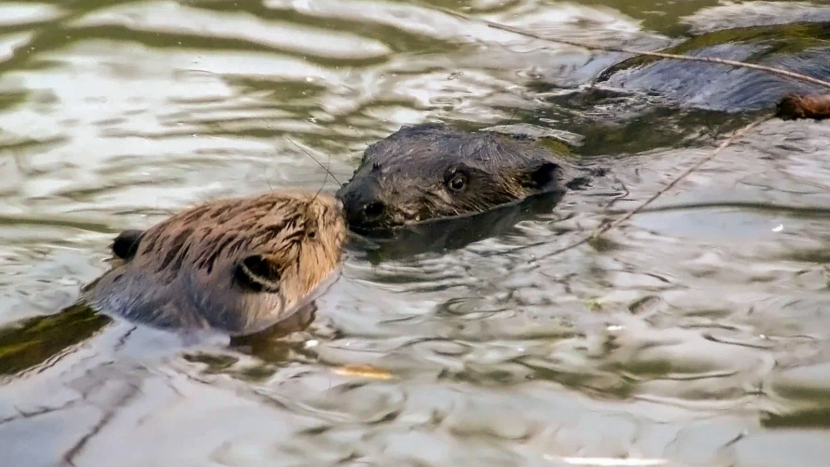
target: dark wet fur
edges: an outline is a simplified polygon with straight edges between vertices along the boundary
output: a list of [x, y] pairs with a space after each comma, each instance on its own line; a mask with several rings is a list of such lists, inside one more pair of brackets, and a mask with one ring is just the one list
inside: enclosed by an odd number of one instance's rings
[[295, 193], [271, 193], [260, 196], [211, 202], [182, 212], [144, 231], [125, 231], [116, 238], [112, 246], [114, 255], [123, 261], [87, 288], [83, 298], [99, 309], [155, 326], [191, 329], [215, 329], [235, 334], [254, 332], [288, 317], [295, 309], [339, 264], [345, 227], [338, 203], [330, 197]]
[[[337, 197], [342, 200], [349, 226], [357, 232], [374, 234], [389, 233], [404, 225], [483, 212], [540, 193], [564, 193], [562, 161], [549, 151], [536, 145], [531, 141], [523, 141], [508, 136], [484, 132], [465, 132], [439, 124], [427, 124], [404, 128], [367, 149], [361, 162], [352, 179], [337, 192]], [[464, 189], [454, 191], [450, 185], [456, 176], [465, 179]]]
[[[598, 81], [606, 85], [628, 91], [654, 93], [681, 107], [733, 113], [773, 108], [787, 94], [813, 94], [826, 90], [818, 86], [781, 77], [767, 72], [715, 64], [662, 59], [643, 65], [621, 70], [627, 62], [612, 68], [603, 74]], [[763, 42], [759, 42], [727, 43], [703, 48], [685, 53], [689, 55], [753, 62], [803, 74], [825, 80], [830, 79], [830, 46], [807, 49], [797, 53], [779, 54], [768, 52], [775, 49]], [[757, 61], [756, 56], [767, 57]]]

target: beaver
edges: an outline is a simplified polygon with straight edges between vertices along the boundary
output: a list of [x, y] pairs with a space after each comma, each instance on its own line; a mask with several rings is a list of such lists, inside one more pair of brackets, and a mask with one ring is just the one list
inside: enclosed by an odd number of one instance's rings
[[[597, 79], [597, 83], [615, 89], [650, 97], [649, 101], [652, 106], [661, 102], [682, 108], [731, 113], [731, 114], [771, 109], [788, 94], [815, 94], [826, 90], [816, 85], [792, 80], [763, 71], [715, 64], [633, 56], [603, 71]], [[709, 58], [743, 61], [799, 73], [825, 80], [830, 79], [830, 48], [827, 44], [830, 37], [830, 22], [807, 24], [788, 24], [719, 30], [691, 38], [662, 52]]]
[[287, 319], [309, 302], [329, 279], [333, 279], [341, 258], [346, 229], [340, 202], [322, 193], [272, 192], [252, 197], [213, 201], [184, 211], [144, 231], [128, 230], [117, 236], [111, 246], [117, 264], [83, 291], [82, 300], [96, 308], [157, 327], [191, 330], [212, 329], [239, 336], [254, 333]]
[[551, 152], [530, 142], [491, 132], [469, 132], [455, 129], [443, 124], [423, 124], [404, 127], [387, 138], [369, 146], [351, 180], [341, 187], [335, 195], [343, 202], [347, 222], [351, 230], [361, 234], [382, 236], [393, 233], [401, 227], [432, 220], [451, 218], [485, 212], [499, 206], [523, 200], [530, 196], [546, 193], [562, 194], [565, 190], [563, 161]]
[[802, 119], [813, 119], [820, 120], [830, 118], [830, 94], [814, 95], [801, 96], [801, 95], [790, 94], [786, 96], [778, 103], [776, 111], [776, 116], [785, 120]]

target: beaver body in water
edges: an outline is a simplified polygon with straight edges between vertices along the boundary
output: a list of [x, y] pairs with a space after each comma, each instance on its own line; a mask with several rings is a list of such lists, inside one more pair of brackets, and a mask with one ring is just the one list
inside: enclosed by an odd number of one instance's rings
[[333, 275], [339, 264], [346, 230], [339, 202], [326, 195], [282, 192], [246, 198], [215, 201], [186, 210], [144, 231], [125, 231], [113, 242], [113, 253], [120, 262], [85, 290], [82, 299], [95, 308], [158, 327], [192, 330], [214, 329], [238, 335], [256, 332], [288, 318], [311, 299], [314, 292]]
[[808, 95], [804, 96], [794, 95], [787, 95], [778, 103], [776, 115], [780, 118], [787, 120], [800, 119], [815, 119], [820, 120], [830, 118], [830, 94], [823, 94], [819, 95]]
[[[734, 113], [770, 109], [788, 94], [813, 94], [827, 91], [819, 86], [789, 79], [764, 71], [716, 64], [644, 57], [633, 57], [609, 68], [601, 74], [597, 81], [609, 88], [651, 96], [651, 106], [660, 102], [655, 97], [660, 96], [668, 103], [682, 108]], [[692, 38], [663, 52], [753, 63], [798, 73], [824, 80], [830, 79], [830, 23], [794, 24], [729, 29], [710, 32]]]
[[385, 139], [368, 147], [351, 180], [337, 192], [337, 197], [342, 200], [349, 227], [359, 233], [388, 233], [407, 225], [480, 213], [542, 193], [562, 194], [565, 190], [563, 162], [554, 153], [530, 142], [490, 132], [469, 132], [457, 130], [441, 124], [426, 124], [403, 128]]

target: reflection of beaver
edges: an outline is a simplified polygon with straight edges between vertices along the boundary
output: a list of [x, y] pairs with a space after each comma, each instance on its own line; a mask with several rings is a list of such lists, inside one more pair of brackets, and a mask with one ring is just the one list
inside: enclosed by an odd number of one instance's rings
[[343, 202], [349, 226], [359, 232], [388, 231], [404, 225], [434, 219], [452, 217], [482, 212], [541, 193], [562, 193], [564, 189], [561, 162], [550, 152], [531, 143], [491, 133], [458, 131], [439, 124], [429, 124], [405, 128], [368, 148], [352, 179], [338, 191], [337, 195]]
[[448, 251], [463, 248], [470, 244], [490, 237], [502, 235], [512, 230], [517, 223], [551, 213], [564, 193], [557, 193], [534, 196], [517, 203], [509, 203], [475, 215], [432, 220], [408, 225], [394, 232], [390, 239], [380, 235], [371, 235], [353, 243], [361, 253], [357, 256], [363, 256], [373, 263], [404, 258], [421, 254], [442, 254]]
[[234, 334], [249, 334], [288, 318], [310, 299], [311, 293], [330, 277], [339, 264], [345, 233], [345, 225], [338, 202], [328, 196], [282, 192], [254, 197], [211, 202], [182, 212], [144, 231], [125, 231], [113, 243], [113, 253], [124, 262], [109, 271], [85, 291], [84, 299], [97, 308], [156, 326], [190, 329], [214, 328]]

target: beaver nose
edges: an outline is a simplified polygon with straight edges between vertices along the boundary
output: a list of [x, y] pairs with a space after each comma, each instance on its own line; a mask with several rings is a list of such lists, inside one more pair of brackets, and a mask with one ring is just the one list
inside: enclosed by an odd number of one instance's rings
[[363, 206], [363, 216], [367, 221], [371, 221], [376, 219], [381, 216], [384, 212], [386, 208], [385, 204], [383, 202], [374, 200], [368, 203]]
[[374, 183], [366, 183], [359, 180], [353, 180], [338, 191], [338, 196], [343, 202], [346, 219], [350, 229], [355, 231], [374, 230], [389, 221], [388, 217], [393, 213], [394, 208], [385, 202], [382, 189]]

